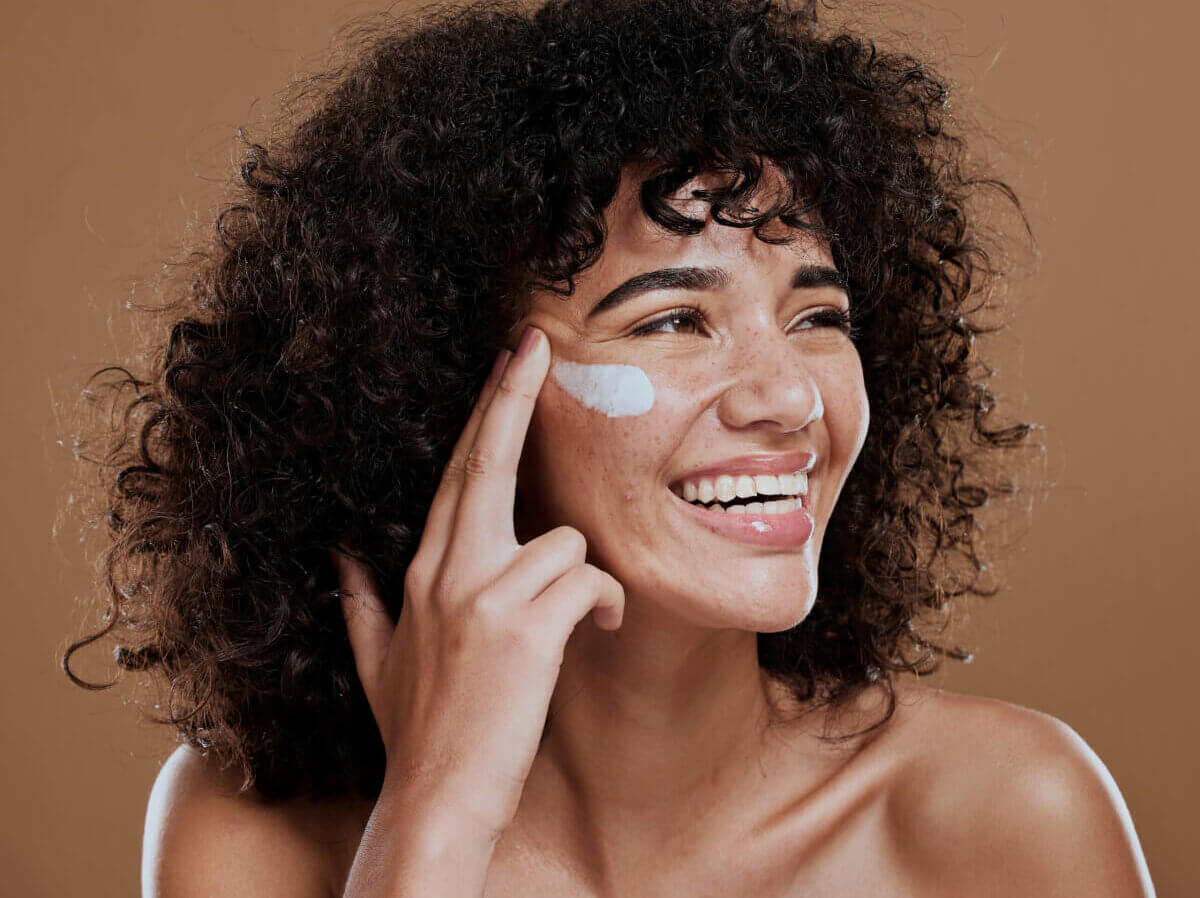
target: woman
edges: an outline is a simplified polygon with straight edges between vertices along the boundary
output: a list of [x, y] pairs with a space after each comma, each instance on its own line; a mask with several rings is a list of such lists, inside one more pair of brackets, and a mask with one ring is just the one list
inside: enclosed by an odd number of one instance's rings
[[123, 626], [119, 664], [165, 677], [167, 716], [185, 739], [156, 781], [147, 819], [143, 875], [146, 896], [915, 895], [1152, 894], [1129, 814], [1101, 761], [1065, 723], [1003, 702], [942, 693], [901, 677], [968, 654], [934, 637], [965, 596], [989, 594], [977, 509], [1006, 492], [1031, 424], [997, 425], [977, 348], [999, 259], [969, 209], [980, 189], [1017, 201], [1004, 184], [973, 171], [949, 119], [946, 87], [918, 61], [818, 28], [813, 9], [729, 0], [557, 0], [535, 11], [486, 2], [382, 29], [283, 141], [249, 148], [242, 196], [227, 208], [151, 380], [117, 369], [136, 389], [109, 455], [109, 625], [73, 649]]

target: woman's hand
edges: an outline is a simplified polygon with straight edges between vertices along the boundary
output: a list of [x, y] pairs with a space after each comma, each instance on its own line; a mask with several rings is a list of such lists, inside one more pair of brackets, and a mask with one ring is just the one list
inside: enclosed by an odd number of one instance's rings
[[513, 517], [518, 463], [536, 399], [549, 367], [549, 343], [540, 331], [529, 328], [515, 357], [504, 349], [454, 449], [429, 510], [420, 544], [405, 575], [403, 610], [394, 626], [365, 567], [337, 550], [330, 550], [338, 569], [347, 626], [359, 676], [386, 747], [386, 784], [423, 801], [452, 804], [497, 835], [511, 822], [537, 750], [569, 635], [590, 610], [597, 626], [613, 631], [622, 624], [624, 590], [613, 576], [585, 562], [586, 540], [578, 530], [562, 525], [521, 546], [516, 542]]

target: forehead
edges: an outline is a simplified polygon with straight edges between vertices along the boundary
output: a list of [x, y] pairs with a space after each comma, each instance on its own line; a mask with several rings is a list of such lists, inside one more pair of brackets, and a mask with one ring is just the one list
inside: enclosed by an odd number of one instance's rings
[[[754, 236], [753, 229], [728, 226], [713, 220], [710, 201], [692, 196], [692, 190], [718, 187], [733, 177], [727, 174], [701, 173], [668, 196], [666, 201], [682, 215], [706, 222], [699, 234], [683, 235], [670, 232], [648, 217], [641, 206], [640, 187], [652, 168], [650, 163], [628, 165], [622, 172], [616, 196], [602, 214], [606, 232], [605, 245], [596, 263], [575, 278], [577, 289], [571, 297], [555, 296], [554, 305], [588, 306], [611, 288], [635, 275], [663, 268], [718, 266], [728, 271], [733, 283], [749, 276], [771, 280], [790, 278], [798, 263], [834, 265], [827, 241], [816, 233], [786, 226], [776, 218], [762, 229], [765, 236], [778, 237], [787, 234], [794, 238], [790, 244], [768, 244]], [[790, 188], [777, 168], [766, 164], [756, 193], [742, 201], [755, 211], [763, 210]], [[818, 222], [811, 214], [807, 220]]]

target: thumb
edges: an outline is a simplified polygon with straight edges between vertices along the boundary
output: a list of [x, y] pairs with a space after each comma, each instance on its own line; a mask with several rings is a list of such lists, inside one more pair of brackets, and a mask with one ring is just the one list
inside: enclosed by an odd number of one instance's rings
[[365, 565], [350, 556], [339, 546], [330, 549], [330, 554], [338, 574], [341, 605], [358, 675], [368, 696], [373, 698], [375, 682], [389, 649], [395, 626], [375, 587], [370, 574]]

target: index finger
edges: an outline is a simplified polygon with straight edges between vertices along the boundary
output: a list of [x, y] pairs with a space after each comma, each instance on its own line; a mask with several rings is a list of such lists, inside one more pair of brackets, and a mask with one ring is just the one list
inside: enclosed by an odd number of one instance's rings
[[451, 539], [456, 552], [461, 548], [465, 557], [474, 557], [499, 537], [515, 541], [514, 512], [517, 471], [535, 404], [549, 368], [550, 354], [549, 343], [542, 330], [530, 325], [523, 336], [517, 352], [497, 382], [495, 392], [483, 416], [475, 443], [468, 453], [464, 466], [465, 480], [456, 510]]
[[440, 555], [449, 539], [454, 513], [461, 492], [467, 455], [475, 443], [480, 424], [494, 394], [500, 376], [510, 361], [513, 353], [506, 348], [501, 350], [446, 464], [426, 517], [420, 545], [430, 547]]

